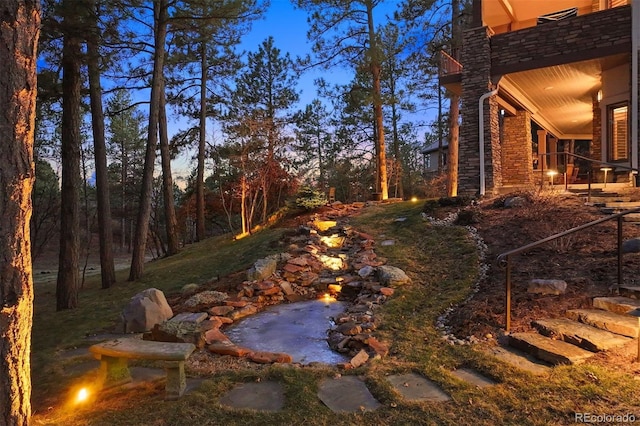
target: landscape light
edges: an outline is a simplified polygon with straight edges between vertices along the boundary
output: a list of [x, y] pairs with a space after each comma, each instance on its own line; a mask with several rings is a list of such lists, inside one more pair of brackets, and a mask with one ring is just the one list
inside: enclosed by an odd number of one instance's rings
[[76, 404], [79, 404], [87, 401], [89, 396], [89, 392], [87, 388], [83, 387], [84, 388], [79, 389], [75, 399]]
[[553, 185], [553, 179], [558, 173], [558, 172], [554, 170], [550, 170], [546, 172], [550, 179], [550, 185]]

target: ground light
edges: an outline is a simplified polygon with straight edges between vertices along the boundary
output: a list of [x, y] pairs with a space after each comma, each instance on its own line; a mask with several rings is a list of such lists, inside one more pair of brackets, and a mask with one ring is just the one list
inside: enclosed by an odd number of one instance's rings
[[418, 198], [414, 196], [414, 197], [411, 198], [412, 203], [413, 202], [417, 202], [418, 200]]
[[640, 362], [640, 308], [636, 308], [636, 309], [629, 311], [628, 314], [630, 315], [638, 318], [638, 329], [636, 335], [636, 336], [638, 340], [638, 344], [637, 361]]
[[559, 173], [557, 171], [553, 170], [549, 170], [547, 173], [550, 179], [550, 185], [554, 186], [553, 185], [553, 181], [554, 177], [555, 176]]
[[83, 403], [88, 400], [89, 396], [89, 391], [87, 388], [83, 387], [84, 388], [79, 389], [76, 395], [76, 399], [75, 400], [77, 404]]
[[599, 169], [604, 172], [604, 183], [603, 188], [606, 188], [607, 180], [607, 173], [613, 169], [609, 167], [603, 167]]

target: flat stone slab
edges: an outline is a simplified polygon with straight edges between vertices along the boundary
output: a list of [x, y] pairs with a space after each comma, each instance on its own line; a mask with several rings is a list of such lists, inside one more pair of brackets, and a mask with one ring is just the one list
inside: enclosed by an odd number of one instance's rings
[[91, 346], [88, 350], [97, 357], [104, 356], [119, 358], [131, 358], [135, 359], [140, 358], [152, 360], [181, 361], [185, 361], [195, 349], [195, 345], [188, 343], [176, 343], [168, 342], [148, 341], [132, 338], [123, 338], [100, 343]]
[[582, 322], [597, 328], [621, 335], [635, 338], [637, 334], [638, 324], [637, 318], [601, 310], [578, 309], [576, 310], [570, 310], [566, 311], [566, 317], [573, 320]]
[[390, 375], [387, 379], [402, 396], [406, 400], [413, 402], [423, 402], [427, 401], [434, 402], [444, 402], [451, 399], [441, 388], [431, 381], [418, 374], [412, 373], [397, 375]]
[[495, 381], [483, 375], [475, 370], [467, 368], [458, 368], [460, 369], [452, 370], [451, 374], [463, 381], [475, 386], [479, 388], [484, 388], [496, 384]]
[[608, 207], [620, 209], [631, 209], [635, 208], [640, 207], [640, 202], [624, 201], [619, 201], [617, 202], [607, 202], [605, 206], [606, 207]]
[[509, 344], [514, 347], [531, 354], [537, 358], [555, 365], [560, 364], [578, 364], [593, 356], [593, 353], [566, 342], [558, 340], [554, 340], [536, 333], [514, 333], [509, 336]]
[[488, 349], [486, 352], [500, 361], [511, 365], [512, 366], [535, 375], [541, 375], [548, 374], [551, 370], [548, 364], [544, 363], [528, 354], [524, 353], [513, 348], [508, 348], [497, 346]]
[[280, 382], [266, 381], [264, 382], [255, 382], [239, 384], [231, 390], [221, 396], [219, 400], [220, 404], [236, 409], [240, 409], [275, 412], [279, 411], [283, 408], [285, 400], [283, 387]]
[[614, 297], [597, 297], [593, 299], [593, 307], [599, 309], [605, 310], [619, 314], [626, 314], [632, 310], [640, 307], [640, 302], [639, 300], [621, 296], [616, 296]]
[[323, 403], [335, 413], [359, 413], [363, 411], [373, 411], [382, 406], [372, 395], [361, 378], [354, 376], [343, 376], [338, 378], [324, 380], [319, 384], [318, 397]]
[[545, 336], [562, 340], [593, 352], [603, 351], [626, 344], [630, 339], [626, 337], [593, 327], [589, 325], [574, 321], [567, 318], [559, 318], [555, 319], [543, 319], [534, 321], [532, 324], [539, 332]]
[[621, 297], [622, 296], [626, 296], [632, 298], [640, 299], [640, 286], [621, 286], [619, 289]]

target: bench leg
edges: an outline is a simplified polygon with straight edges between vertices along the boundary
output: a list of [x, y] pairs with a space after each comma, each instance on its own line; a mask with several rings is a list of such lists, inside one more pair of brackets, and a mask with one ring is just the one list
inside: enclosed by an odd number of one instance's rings
[[103, 387], [108, 388], [121, 385], [132, 381], [128, 365], [127, 359], [123, 358], [118, 358], [102, 355], [100, 359], [101, 360], [100, 375], [100, 380]]
[[184, 394], [186, 387], [186, 378], [184, 368], [184, 361], [179, 361], [175, 362], [165, 362], [166, 378], [166, 400], [175, 400], [180, 398]]

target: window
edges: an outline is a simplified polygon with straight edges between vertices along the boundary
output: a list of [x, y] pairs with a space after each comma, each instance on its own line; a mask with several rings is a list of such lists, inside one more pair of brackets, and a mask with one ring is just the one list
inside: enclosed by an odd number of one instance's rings
[[629, 138], [628, 101], [607, 106], [607, 112], [608, 132], [607, 136], [608, 146], [608, 161], [623, 161], [628, 160], [629, 146]]
[[425, 168], [428, 169], [426, 170], [431, 169], [431, 154], [429, 153], [430, 154], [425, 154], [424, 161], [425, 159]]

